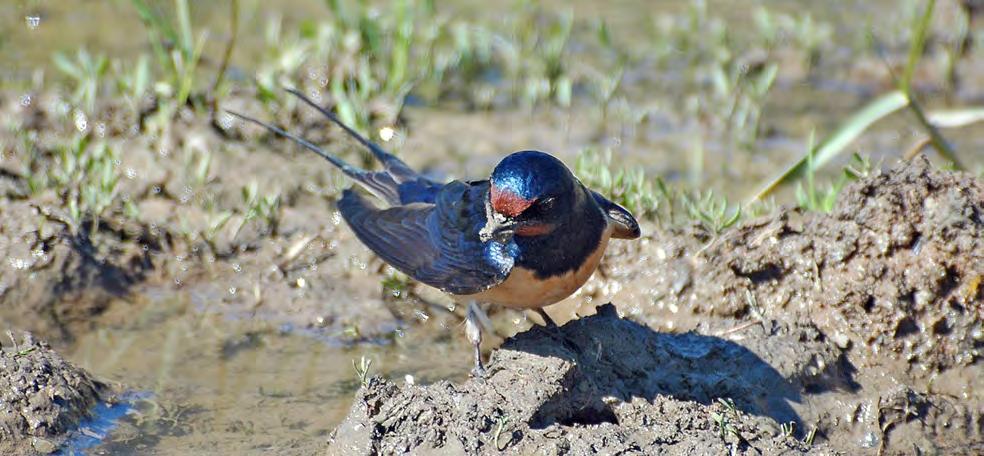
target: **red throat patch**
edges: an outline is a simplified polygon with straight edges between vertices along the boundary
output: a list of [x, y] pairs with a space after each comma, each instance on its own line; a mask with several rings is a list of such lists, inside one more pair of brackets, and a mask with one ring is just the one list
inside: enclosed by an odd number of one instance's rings
[[515, 193], [508, 191], [502, 191], [491, 185], [490, 192], [490, 199], [492, 207], [496, 212], [509, 217], [516, 217], [532, 205], [534, 201], [525, 199]]

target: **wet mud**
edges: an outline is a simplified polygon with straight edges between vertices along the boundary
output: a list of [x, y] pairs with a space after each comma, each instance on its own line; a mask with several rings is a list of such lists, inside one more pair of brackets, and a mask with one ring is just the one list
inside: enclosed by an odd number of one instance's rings
[[90, 374], [68, 362], [50, 348], [47, 343], [36, 339], [29, 333], [7, 333], [11, 340], [0, 347], [0, 454], [17, 454], [21, 455], [48, 454], [54, 452], [89, 414], [91, 409], [100, 402], [113, 399], [112, 387], [93, 378]]
[[[113, 454], [472, 454], [984, 454], [984, 309], [984, 185], [980, 180], [981, 128], [946, 128], [943, 133], [978, 177], [936, 169], [922, 156], [848, 186], [831, 215], [785, 210], [716, 234], [696, 225], [679, 229], [648, 219], [643, 240], [611, 244], [599, 271], [574, 297], [548, 309], [561, 328], [539, 328], [515, 311], [491, 309], [495, 330], [484, 347], [492, 368], [486, 380], [466, 379], [470, 356], [461, 326], [462, 310], [441, 293], [408, 280], [367, 251], [344, 225], [333, 203], [348, 182], [320, 159], [256, 128], [220, 115], [213, 124], [195, 100], [161, 122], [158, 96], [111, 100], [102, 86], [93, 109], [82, 109], [51, 60], [51, 51], [87, 47], [114, 60], [104, 82], [120, 79], [133, 57], [148, 52], [138, 18], [105, 1], [9, 8], [10, 39], [0, 39], [0, 53], [10, 63], [0, 97], [0, 332], [14, 330], [16, 344], [0, 344], [0, 454], [80, 450]], [[836, 25], [815, 51], [789, 46], [727, 50], [740, 68], [776, 62], [775, 92], [765, 100], [754, 143], [742, 145], [715, 108], [739, 101], [711, 96], [689, 57], [627, 65], [618, 97], [601, 105], [576, 83], [571, 107], [521, 106], [502, 100], [480, 109], [454, 88], [436, 105], [409, 97], [405, 108], [372, 105], [374, 127], [393, 126], [396, 133], [383, 145], [435, 178], [482, 178], [506, 152], [528, 148], [547, 150], [573, 165], [579, 149], [612, 149], [615, 165], [727, 195], [746, 194], [802, 148], [811, 130], [830, 133], [874, 97], [894, 88], [909, 48], [893, 28], [911, 23], [909, 8], [882, 1], [832, 8], [821, 2], [798, 2], [780, 7], [805, 25]], [[265, 34], [246, 16], [221, 107], [273, 120], [355, 163], [365, 163], [362, 151], [312, 110], [258, 102], [252, 77]], [[944, 11], [912, 80], [928, 112], [980, 105], [982, 58], [972, 52], [957, 61], [954, 75], [940, 74], [954, 18]], [[69, 167], [61, 153], [81, 136], [114, 149], [112, 206], [74, 221], [67, 198], [81, 194], [90, 169], [62, 183], [36, 184]], [[645, 15], [646, 1], [614, 5], [577, 1], [560, 7], [626, 32], [614, 47], [648, 55], [663, 43], [663, 12], [684, 12], [692, 2], [667, 2]], [[912, 124], [895, 115], [871, 129], [850, 146], [875, 162], [892, 161], [914, 145]], [[197, 4], [194, 25], [214, 32], [203, 53], [203, 76], [216, 70], [227, 9]], [[734, 24], [736, 43], [763, 25], [751, 18], [759, 10], [710, 1], [711, 19]], [[252, 16], [284, 15], [284, 29], [326, 17], [322, 6], [293, 0]], [[108, 388], [68, 361], [129, 392], [114, 413], [100, 413]], [[877, 58], [847, 42], [862, 26], [884, 40]], [[258, 216], [244, 196], [251, 187], [259, 197], [278, 197], [272, 217]], [[374, 377], [362, 388], [352, 368], [361, 359], [373, 360]], [[575, 74], [583, 62], [606, 57], [587, 47], [570, 55]], [[488, 18], [497, 5], [454, 5]], [[106, 426], [78, 425], [93, 407]], [[67, 359], [20, 334], [31, 330]], [[297, 87], [323, 91], [316, 77], [307, 76]], [[73, 428], [91, 441], [63, 443]], [[694, 43], [715, 40], [699, 26]], [[979, 30], [981, 15], [971, 15], [968, 30]]]
[[148, 256], [139, 243], [126, 240], [126, 235], [106, 227], [91, 237], [86, 233], [73, 233], [64, 218], [52, 212], [58, 210], [56, 205], [48, 206], [36, 200], [4, 200], [0, 206], [0, 255], [6, 262], [0, 270], [0, 307], [5, 323], [14, 328], [39, 332], [50, 338], [67, 338], [71, 336], [71, 327], [88, 326], [91, 318], [102, 312], [113, 298], [125, 295], [130, 286], [140, 281], [149, 266]]
[[[359, 392], [349, 416], [332, 435], [328, 453], [344, 455], [399, 454], [717, 454], [832, 454], [825, 445], [808, 446], [791, 434], [782, 434], [777, 424], [799, 420], [789, 403], [798, 401], [803, 386], [817, 376], [840, 377], [835, 368], [837, 351], [815, 346], [819, 364], [831, 367], [818, 372], [805, 366], [787, 366], [795, 372], [788, 378], [772, 367], [773, 363], [747, 348], [724, 339], [691, 333], [677, 334], [658, 333], [641, 324], [619, 317], [614, 305], [606, 304], [595, 314], [556, 328], [536, 328], [513, 337], [493, 352], [486, 377], [455, 384], [445, 381], [425, 386], [399, 385], [376, 376]], [[795, 330], [778, 337], [762, 336], [765, 344], [779, 346], [799, 341], [803, 331]]]
[[811, 321], [841, 348], [853, 347], [859, 361], [870, 356], [884, 356], [906, 362], [914, 373], [926, 373], [973, 364], [980, 359], [984, 341], [982, 329], [984, 262], [984, 185], [971, 175], [937, 170], [922, 155], [883, 174], [864, 179], [845, 189], [835, 210], [830, 215], [789, 212], [749, 223], [716, 239], [700, 238], [698, 254], [685, 255], [686, 247], [678, 251], [678, 260], [655, 293], [694, 314], [743, 317], [756, 313], [775, 318]]

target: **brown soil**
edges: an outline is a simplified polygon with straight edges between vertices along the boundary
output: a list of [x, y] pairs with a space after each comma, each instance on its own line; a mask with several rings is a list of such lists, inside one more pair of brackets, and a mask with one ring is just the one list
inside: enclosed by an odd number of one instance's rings
[[798, 402], [801, 389], [816, 375], [842, 376], [835, 370], [837, 351], [809, 341], [816, 331], [798, 328], [774, 337], [763, 336], [761, 342], [776, 347], [797, 344], [830, 370], [806, 373], [806, 366], [792, 366], [789, 377], [773, 369], [773, 361], [725, 339], [694, 334], [664, 334], [618, 316], [614, 306], [604, 305], [597, 314], [551, 329], [534, 328], [507, 341], [493, 353], [487, 377], [456, 385], [445, 381], [426, 386], [398, 385], [377, 377], [361, 390], [346, 421], [336, 430], [329, 448], [329, 454], [359, 455], [380, 454], [660, 454], [735, 454], [833, 453], [823, 445], [809, 446], [778, 431], [777, 422], [799, 421], [789, 402]]
[[128, 287], [140, 279], [149, 265], [146, 253], [141, 249], [139, 241], [127, 241], [122, 239], [123, 234], [105, 226], [92, 237], [86, 232], [73, 234], [62, 216], [57, 215], [58, 207], [35, 200], [0, 200], [0, 218], [4, 221], [0, 226], [0, 257], [6, 260], [0, 271], [0, 304], [6, 329], [16, 328], [40, 332], [50, 338], [60, 338], [69, 335], [68, 327], [86, 323], [105, 308], [113, 297], [123, 295]]
[[851, 361], [860, 367], [888, 358], [908, 365], [908, 373], [918, 377], [930, 377], [943, 370], [978, 365], [984, 348], [984, 189], [984, 184], [969, 174], [938, 171], [922, 155], [887, 172], [864, 179], [846, 187], [833, 214], [805, 214], [793, 211], [748, 223], [715, 239], [705, 236], [658, 233], [642, 245], [645, 252], [625, 262], [622, 254], [603, 271], [591, 289], [603, 289], [606, 281], [617, 282], [629, 290], [645, 289], [647, 293], [620, 301], [658, 326], [663, 326], [659, 319], [668, 307], [686, 315], [738, 318], [771, 318], [814, 323], [833, 343], [850, 350]]
[[105, 399], [111, 394], [107, 385], [95, 380], [85, 371], [65, 361], [44, 342], [36, 340], [27, 332], [17, 339], [10, 332], [11, 342], [0, 348], [0, 454], [45, 454], [53, 452], [65, 438], [67, 432], [74, 430], [80, 421], [88, 416], [89, 410], [98, 402]]

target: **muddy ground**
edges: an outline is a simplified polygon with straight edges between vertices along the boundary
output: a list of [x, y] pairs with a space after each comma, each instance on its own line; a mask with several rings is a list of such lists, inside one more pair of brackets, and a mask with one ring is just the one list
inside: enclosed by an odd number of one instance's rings
[[[316, 447], [361, 454], [402, 450], [497, 453], [496, 446], [514, 454], [547, 451], [566, 454], [692, 451], [697, 454], [831, 452], [975, 454], [984, 433], [981, 390], [984, 306], [984, 186], [973, 175], [936, 170], [923, 156], [848, 186], [832, 215], [788, 211], [745, 223], [716, 237], [698, 227], [667, 230], [651, 227], [639, 242], [614, 243], [602, 267], [578, 295], [552, 311], [561, 320], [592, 314], [597, 303], [612, 301], [625, 319], [617, 318], [610, 307], [557, 329], [523, 332], [493, 352], [490, 379], [408, 386], [376, 378], [358, 392], [350, 415], [331, 436], [308, 436]], [[399, 343], [400, 334], [418, 327], [435, 333], [420, 343], [449, 343], [465, 350], [459, 331], [460, 312], [444, 297], [404, 281], [360, 246], [338, 217], [332, 202], [342, 181], [318, 160], [246, 128], [219, 142], [211, 130], [190, 120], [183, 132], [161, 140], [140, 135], [106, 136], [111, 145], [124, 151], [117, 166], [127, 171], [117, 191], [139, 208], [133, 216], [111, 211], [94, 221], [72, 222], [56, 191], [28, 192], [27, 153], [7, 156], [0, 174], [0, 253], [6, 260], [0, 272], [0, 311], [5, 327], [35, 331], [63, 347], [92, 330], [110, 306], [131, 306], [118, 313], [142, 312], [128, 297], [148, 293], [185, 296], [195, 312], [217, 312], [233, 318], [274, 322], [285, 331], [302, 330], [342, 346]], [[66, 136], [54, 102], [39, 98], [27, 106], [8, 100], [3, 112], [39, 133], [32, 146], [43, 162], [56, 163], [57, 138]], [[277, 223], [247, 219], [239, 191], [255, 179], [260, 190], [282, 195]], [[493, 315], [504, 336], [530, 326], [510, 312]], [[211, 146], [220, 148], [203, 180], [191, 181], [192, 171]], [[262, 349], [262, 336], [234, 337], [226, 346]], [[230, 219], [212, 234], [209, 228], [222, 210]], [[92, 402], [68, 401], [78, 417]], [[22, 431], [16, 444], [25, 449], [33, 437]], [[442, 170], [440, 161], [420, 164]]]
[[[359, 392], [350, 414], [331, 437], [330, 455], [407, 454], [716, 454], [758, 452], [769, 454], [809, 452], [816, 454], [833, 454], [827, 445], [802, 443], [793, 433], [783, 434], [777, 424], [799, 420], [787, 401], [798, 402], [805, 385], [822, 376], [845, 380], [838, 370], [838, 351], [815, 342], [817, 332], [796, 328], [771, 337], [762, 333], [755, 351], [725, 339], [692, 333], [678, 334], [659, 333], [641, 324], [619, 317], [614, 306], [606, 303], [594, 314], [555, 328], [533, 328], [514, 337], [493, 352], [487, 377], [458, 384], [445, 381], [426, 386], [402, 385], [375, 377]], [[785, 353], [782, 347], [795, 345], [817, 352], [819, 358], [802, 358], [799, 365], [786, 365], [787, 373], [772, 368], [781, 361], [769, 355]]]
[[[599, 272], [575, 296], [547, 310], [565, 326], [544, 330], [516, 312], [491, 309], [495, 331], [484, 347], [493, 372], [487, 380], [467, 379], [471, 355], [463, 336], [461, 308], [436, 291], [410, 282], [364, 249], [341, 220], [333, 203], [348, 182], [320, 159], [229, 116], [210, 117], [209, 101], [286, 126], [358, 164], [366, 155], [315, 112], [257, 94], [254, 77], [296, 51], [292, 29], [328, 23], [323, 2], [293, 1], [248, 9], [223, 90], [208, 90], [221, 62], [228, 13], [224, 2], [196, 2], [193, 29], [211, 33], [189, 104], [172, 106], [165, 74], [152, 74], [152, 89], [130, 92], [138, 56], [152, 58], [148, 26], [114, 2], [4, 3], [0, 91], [0, 338], [13, 331], [0, 345], [0, 453], [80, 451], [111, 454], [357, 454], [389, 453], [568, 454], [983, 454], [984, 220], [980, 127], [944, 128], [943, 133], [976, 176], [937, 170], [924, 157], [893, 165], [923, 134], [914, 121], [897, 114], [869, 128], [849, 148], [893, 170], [852, 183], [831, 215], [785, 209], [718, 234], [664, 220], [646, 220], [643, 239], [612, 244]], [[531, 106], [500, 96], [481, 109], [469, 93], [493, 81], [449, 78], [447, 99], [370, 100], [371, 128], [395, 127], [386, 147], [435, 178], [483, 179], [502, 154], [524, 148], [548, 150], [572, 165], [583, 149], [613, 152], [612, 168], [638, 168], [689, 190], [713, 190], [736, 201], [801, 153], [812, 130], [823, 139], [873, 98], [895, 88], [905, 66], [917, 2], [767, 2], [738, 10], [726, 2], [663, 1], [658, 8], [636, 2], [544, 2], [545, 11], [576, 15], [565, 70], [602, 74], [573, 82], [573, 103], [565, 108], [548, 103]], [[977, 107], [984, 98], [981, 17], [968, 1], [938, 2], [926, 54], [912, 79], [926, 112]], [[52, 51], [61, 51], [74, 63], [80, 46], [111, 60], [95, 91], [91, 108], [81, 101], [85, 85], [52, 65]], [[284, 78], [334, 104], [317, 58]], [[478, 16], [509, 23], [508, 4], [449, 2], [450, 18]], [[769, 74], [769, 62], [777, 65], [773, 92], [744, 111], [744, 76]], [[592, 46], [597, 19], [615, 32], [611, 56]], [[269, 218], [250, 209], [250, 188], [261, 198], [278, 198]], [[352, 369], [359, 359], [374, 360], [364, 387]], [[593, 86], [618, 82], [612, 100], [595, 98]], [[107, 207], [72, 207], [67, 200], [110, 199]], [[638, 54], [628, 66], [581, 64]], [[722, 97], [719, 76], [727, 73], [738, 91]], [[119, 382], [123, 406], [105, 414]], [[90, 146], [73, 157], [72, 147], [82, 137]], [[79, 421], [90, 414], [103, 421], [100, 428]], [[968, 13], [966, 25], [955, 12], [962, 4]], [[792, 203], [791, 187], [776, 199]], [[269, 39], [274, 23], [286, 33]], [[760, 108], [761, 121], [743, 120]]]

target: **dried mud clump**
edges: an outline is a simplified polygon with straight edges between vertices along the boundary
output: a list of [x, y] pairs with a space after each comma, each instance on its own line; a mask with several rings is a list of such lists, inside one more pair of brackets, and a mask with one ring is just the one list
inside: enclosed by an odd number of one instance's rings
[[[586, 317], [557, 328], [535, 328], [508, 340], [493, 354], [486, 379], [472, 379], [458, 385], [445, 381], [426, 386], [400, 385], [374, 377], [360, 391], [350, 413], [331, 438], [329, 453], [341, 455], [399, 454], [663, 454], [830, 454], [824, 444], [809, 445], [780, 429], [779, 423], [800, 421], [789, 404], [797, 402], [803, 385], [770, 367], [780, 362], [764, 360], [751, 350], [727, 340], [690, 333], [679, 335], [657, 333], [642, 325], [618, 317], [613, 305], [604, 305], [595, 316]], [[799, 358], [827, 358], [836, 354], [822, 349]], [[784, 335], [772, 338], [775, 344], [792, 344]], [[804, 353], [818, 347], [805, 343]]]
[[829, 231], [821, 230], [841, 259], [826, 266], [823, 281], [829, 297], [823, 304], [834, 314], [827, 325], [845, 323], [852, 332], [851, 336], [865, 345], [932, 368], [943, 368], [974, 363], [980, 357], [984, 342], [982, 319], [984, 312], [984, 184], [968, 174], [947, 172], [933, 169], [925, 157], [918, 157], [909, 164], [896, 167], [892, 172], [861, 181], [848, 188], [832, 217]]
[[971, 175], [935, 170], [922, 155], [883, 174], [864, 179], [846, 188], [833, 214], [810, 216], [800, 226], [787, 218], [779, 218], [766, 225], [747, 227], [721, 249], [730, 254], [726, 264], [733, 273], [746, 279], [767, 303], [788, 305], [793, 311], [807, 315], [839, 345], [854, 343], [871, 352], [885, 354], [929, 370], [972, 364], [980, 357], [984, 341], [982, 322], [984, 303], [984, 185]]
[[67, 432], [76, 427], [80, 420], [87, 418], [90, 408], [111, 393], [106, 385], [95, 380], [86, 372], [70, 364], [50, 349], [46, 343], [35, 340], [28, 332], [22, 339], [0, 348], [0, 454], [46, 454], [55, 450]]
[[[980, 361], [984, 342], [984, 183], [969, 174], [937, 170], [921, 155], [886, 172], [862, 179], [845, 188], [832, 214], [788, 212], [748, 223], [703, 245], [686, 236], [664, 235], [651, 240], [644, 263], [614, 266], [608, 280], [623, 281], [628, 289], [643, 288], [652, 292], [647, 298], [656, 305], [690, 310], [694, 315], [742, 318], [759, 314], [784, 321], [799, 321], [816, 325], [828, 338], [842, 348], [851, 348], [852, 361], [859, 365], [876, 364], [882, 355], [908, 363], [914, 373], [931, 373]], [[626, 304], [634, 298], [617, 295], [613, 298]]]

